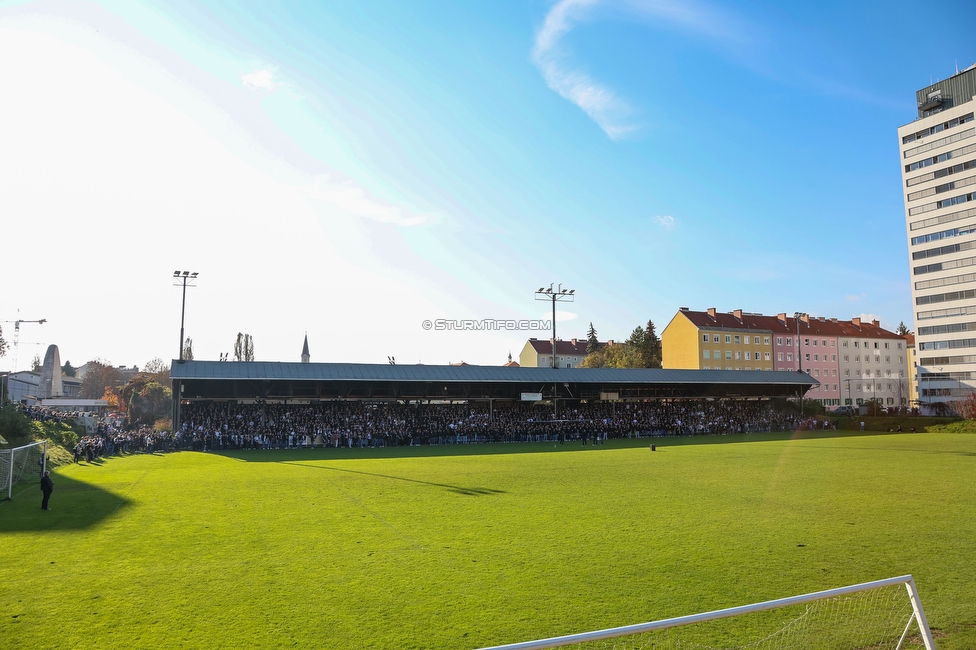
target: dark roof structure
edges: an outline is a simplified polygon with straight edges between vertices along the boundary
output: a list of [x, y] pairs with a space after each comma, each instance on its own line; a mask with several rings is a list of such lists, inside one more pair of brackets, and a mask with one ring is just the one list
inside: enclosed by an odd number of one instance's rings
[[335, 363], [231, 362], [174, 360], [170, 369], [175, 393], [185, 400], [208, 399], [308, 399], [325, 400], [350, 399], [519, 399], [521, 392], [542, 393], [548, 400], [555, 389], [557, 399], [599, 399], [601, 394], [615, 394], [621, 399], [700, 397], [768, 397], [796, 395], [798, 390], [805, 391], [818, 382], [805, 373], [710, 370], [579, 368], [534, 368], [464, 365], [403, 365]]

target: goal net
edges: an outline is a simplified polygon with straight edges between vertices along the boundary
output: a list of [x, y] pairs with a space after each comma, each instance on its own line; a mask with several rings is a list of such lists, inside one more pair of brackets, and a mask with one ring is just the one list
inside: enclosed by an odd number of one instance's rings
[[12, 499], [14, 486], [20, 483], [31, 483], [38, 484], [41, 477], [46, 469], [46, 453], [47, 441], [39, 441], [17, 448], [0, 450], [0, 487], [6, 499]]
[[936, 649], [912, 576], [899, 577], [754, 604], [658, 621], [584, 633], [498, 646], [482, 650], [532, 650], [546, 648], [572, 648], [580, 650], [870, 650]]

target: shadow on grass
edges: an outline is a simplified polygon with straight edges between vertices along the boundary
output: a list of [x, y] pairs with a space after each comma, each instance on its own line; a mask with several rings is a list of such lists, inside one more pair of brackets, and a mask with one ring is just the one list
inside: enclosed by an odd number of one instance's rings
[[926, 435], [922, 433], [838, 430], [816, 431], [805, 430], [738, 434], [717, 434], [608, 439], [604, 444], [593, 444], [592, 440], [584, 447], [578, 439], [560, 444], [552, 442], [475, 443], [366, 448], [302, 448], [275, 450], [216, 450], [209, 453], [246, 462], [279, 462], [299, 460], [371, 460], [393, 458], [451, 457], [537, 453], [593, 453], [606, 450], [647, 449], [653, 444], [659, 453], [670, 447], [693, 445], [730, 444], [794, 440], [811, 440], [893, 435]]
[[50, 511], [40, 510], [42, 496], [38, 479], [31, 479], [14, 485], [12, 499], [0, 501], [0, 533], [78, 530], [91, 528], [110, 518], [130, 504], [127, 498], [106, 491], [94, 485], [52, 472], [54, 491], [49, 502]]
[[318, 465], [313, 465], [295, 461], [283, 460], [278, 462], [285, 464], [301, 466], [315, 469], [354, 474], [406, 482], [443, 488], [450, 492], [470, 496], [487, 496], [507, 493], [503, 490], [475, 487], [466, 487], [455, 485], [438, 483], [391, 475], [340, 468]]

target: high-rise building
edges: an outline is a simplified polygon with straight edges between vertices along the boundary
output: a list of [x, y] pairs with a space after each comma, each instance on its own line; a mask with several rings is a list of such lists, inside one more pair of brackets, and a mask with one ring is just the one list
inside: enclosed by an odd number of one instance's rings
[[974, 66], [916, 92], [918, 119], [898, 129], [906, 219], [915, 331], [916, 368], [911, 369], [918, 382], [919, 401], [922, 405], [959, 400], [976, 388], [976, 120], [976, 70]]

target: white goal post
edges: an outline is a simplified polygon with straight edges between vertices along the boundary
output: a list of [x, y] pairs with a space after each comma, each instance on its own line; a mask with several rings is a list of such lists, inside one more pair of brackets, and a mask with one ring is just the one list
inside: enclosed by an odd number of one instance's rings
[[[936, 650], [935, 642], [930, 629], [912, 575], [902, 576], [758, 603], [668, 619], [601, 630], [483, 648], [482, 650], [533, 650], [580, 645], [667, 630], [673, 632], [675, 628], [773, 610], [828, 601], [904, 585], [909, 593], [903, 604], [905, 615], [902, 619], [887, 613], [883, 614], [887, 626], [895, 628], [888, 632], [884, 642], [871, 641], [872, 645], [866, 646], [860, 641], [853, 647], [890, 648], [897, 650], [903, 648], [910, 631], [915, 626], [926, 650]], [[789, 644], [775, 641], [774, 637], [794, 626], [794, 622], [789, 622], [782, 630], [758, 641], [740, 643], [734, 647], [767, 647], [765, 642], [769, 641], [769, 647], [782, 647]], [[622, 647], [671, 647], [666, 644], [648, 641], [646, 645], [628, 644]], [[848, 620], [848, 624], [852, 627], [863, 625], [857, 620]], [[600, 646], [593, 644], [585, 647], [618, 647], [608, 645]], [[683, 647], [688, 647], [681, 643], [675, 643]], [[823, 647], [841, 647], [831, 645]]]
[[6, 499], [12, 499], [14, 485], [25, 480], [31, 480], [38, 481], [46, 470], [47, 452], [47, 440], [34, 442], [17, 448], [0, 450], [0, 487], [6, 494]]

